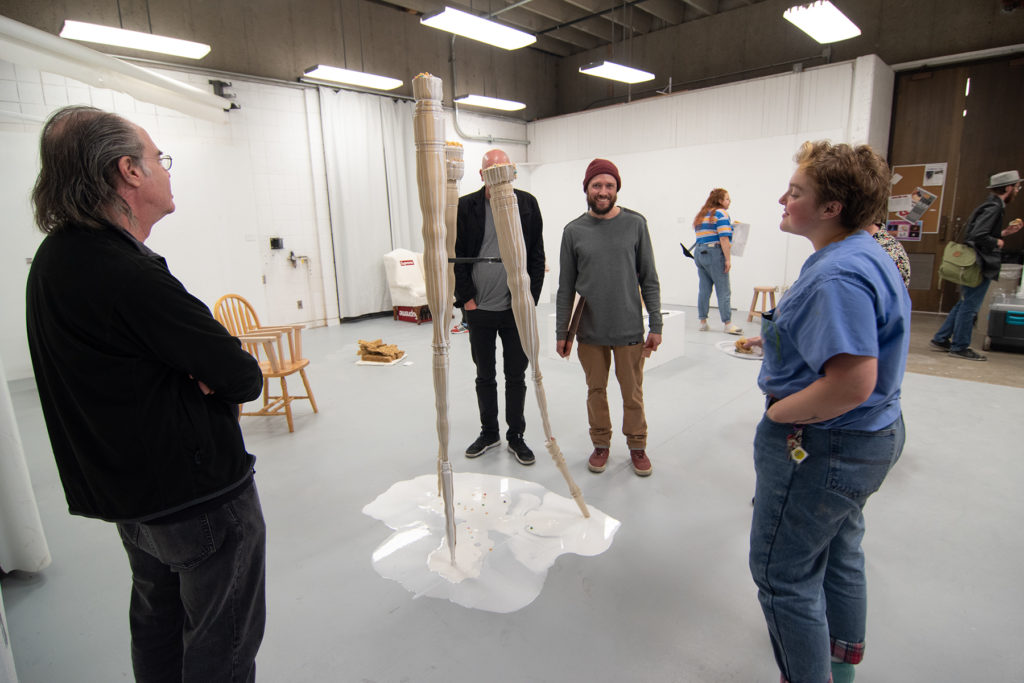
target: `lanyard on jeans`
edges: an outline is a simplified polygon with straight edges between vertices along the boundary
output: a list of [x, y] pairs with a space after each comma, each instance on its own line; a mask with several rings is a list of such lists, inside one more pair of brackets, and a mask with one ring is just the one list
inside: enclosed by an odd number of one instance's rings
[[804, 428], [802, 425], [794, 425], [794, 431], [789, 434], [786, 438], [787, 446], [791, 459], [798, 464], [808, 457], [808, 453], [802, 446], [802, 440]]
[[[809, 454], [802, 446], [802, 441], [804, 429], [803, 425], [793, 424], [793, 430], [786, 438], [786, 444], [791, 459], [798, 464], [807, 458]], [[772, 396], [768, 399], [766, 410], [779, 400], [777, 397]]]

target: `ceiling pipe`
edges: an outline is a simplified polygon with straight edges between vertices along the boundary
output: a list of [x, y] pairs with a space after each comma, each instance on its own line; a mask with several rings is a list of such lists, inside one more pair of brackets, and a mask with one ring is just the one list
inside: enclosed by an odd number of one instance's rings
[[224, 122], [224, 111], [231, 107], [230, 101], [171, 78], [156, 73], [0, 15], [0, 44], [5, 60], [67, 77], [95, 87], [113, 89], [149, 103], [174, 109], [183, 113], [216, 122]]
[[452, 103], [454, 110], [453, 122], [456, 133], [464, 140], [482, 141], [492, 145], [496, 142], [529, 146], [531, 142], [527, 139], [504, 138], [491, 136], [480, 136], [468, 134], [462, 130], [459, 119], [459, 108], [455, 98], [456, 79], [455, 52], [455, 42], [456, 36], [452, 35], [450, 45], [450, 57], [451, 83], [450, 88], [452, 92]]
[[918, 60], [891, 65], [892, 69], [897, 72], [914, 70], [918, 69], [980, 60], [1010, 55], [1018, 53], [1024, 53], [1024, 43], [1006, 46], [937, 57]]

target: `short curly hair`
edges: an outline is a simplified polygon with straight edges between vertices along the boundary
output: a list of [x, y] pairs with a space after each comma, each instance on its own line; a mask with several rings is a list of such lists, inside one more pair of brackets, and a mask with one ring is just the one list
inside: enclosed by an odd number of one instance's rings
[[810, 180], [820, 203], [838, 201], [842, 207], [839, 217], [840, 225], [850, 232], [866, 227], [883, 212], [890, 190], [891, 173], [886, 161], [868, 145], [833, 144], [826, 140], [812, 142], [808, 141], [803, 143], [794, 158], [799, 168]]

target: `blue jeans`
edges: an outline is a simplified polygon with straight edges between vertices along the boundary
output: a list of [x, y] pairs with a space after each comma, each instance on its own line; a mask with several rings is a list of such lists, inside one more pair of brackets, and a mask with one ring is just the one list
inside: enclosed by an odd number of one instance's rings
[[731, 323], [731, 293], [729, 275], [725, 271], [724, 253], [720, 247], [709, 247], [697, 245], [694, 252], [694, 256], [699, 278], [698, 303], [698, 320], [706, 320], [709, 312], [709, 305], [712, 288], [716, 291], [720, 317], [723, 323]]
[[133, 669], [137, 683], [247, 683], [255, 680], [255, 658], [263, 636], [266, 616], [265, 597], [265, 525], [255, 484], [250, 482], [239, 496], [212, 510], [184, 520], [163, 524], [121, 523], [117, 526], [134, 575], [129, 611]]
[[866, 585], [861, 541], [864, 534], [863, 508], [868, 497], [878, 489], [902, 451], [905, 435], [902, 416], [884, 429], [874, 432], [804, 426], [802, 443], [809, 456], [798, 464], [790, 458], [787, 436], [795, 430], [793, 425], [774, 423], [765, 416], [757, 427], [754, 445], [756, 483], [749, 562], [779, 668], [790, 683], [825, 683], [830, 680], [830, 664], [833, 640], [856, 647], [864, 642], [866, 618]]
[[986, 279], [976, 287], [960, 286], [961, 295], [959, 300], [950, 311], [945, 320], [934, 336], [933, 341], [941, 343], [951, 339], [951, 350], [958, 351], [969, 348], [973, 329], [977, 316], [991, 282]]

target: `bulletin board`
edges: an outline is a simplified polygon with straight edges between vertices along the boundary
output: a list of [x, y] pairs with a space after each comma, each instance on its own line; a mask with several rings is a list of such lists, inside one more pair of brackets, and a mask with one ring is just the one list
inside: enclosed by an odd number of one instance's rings
[[931, 164], [899, 165], [893, 167], [893, 181], [890, 192], [886, 228], [893, 236], [902, 241], [920, 241], [923, 234], [938, 234], [940, 211], [947, 170], [947, 163], [929, 163]]

